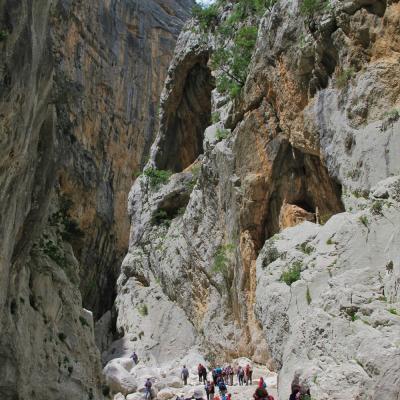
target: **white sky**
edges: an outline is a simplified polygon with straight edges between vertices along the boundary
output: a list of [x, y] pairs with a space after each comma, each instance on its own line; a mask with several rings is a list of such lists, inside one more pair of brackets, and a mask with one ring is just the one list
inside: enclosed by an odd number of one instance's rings
[[214, 2], [214, 0], [196, 0], [200, 3], [206, 5], [210, 4]]

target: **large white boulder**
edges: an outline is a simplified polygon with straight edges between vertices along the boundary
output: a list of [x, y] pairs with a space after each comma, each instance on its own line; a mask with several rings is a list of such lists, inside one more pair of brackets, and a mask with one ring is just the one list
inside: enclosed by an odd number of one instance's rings
[[107, 385], [108, 385], [113, 393], [117, 393], [120, 392], [125, 395], [132, 393], [137, 391], [137, 384], [135, 378], [131, 376], [127, 370], [118, 362], [111, 362], [107, 364], [103, 371]]

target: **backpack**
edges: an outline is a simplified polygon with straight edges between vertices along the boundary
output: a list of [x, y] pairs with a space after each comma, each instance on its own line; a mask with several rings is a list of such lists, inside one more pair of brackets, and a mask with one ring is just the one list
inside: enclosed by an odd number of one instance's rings
[[220, 391], [224, 391], [227, 390], [226, 387], [225, 383], [223, 382], [222, 381], [219, 385], [219, 386]]

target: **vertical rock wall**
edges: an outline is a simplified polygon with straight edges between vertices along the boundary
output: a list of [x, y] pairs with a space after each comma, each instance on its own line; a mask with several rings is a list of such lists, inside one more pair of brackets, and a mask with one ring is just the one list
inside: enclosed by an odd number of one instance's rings
[[93, 317], [82, 308], [82, 302], [98, 316], [112, 305], [115, 294], [114, 284], [121, 257], [127, 244], [129, 226], [126, 211], [126, 196], [135, 171], [139, 169], [151, 142], [152, 133], [157, 125], [157, 109], [158, 99], [177, 36], [192, 4], [190, 0], [162, 1], [113, 1], [109, 2], [4, 0], [0, 2], [0, 250], [0, 360], [0, 397], [8, 399], [25, 398], [40, 399], [101, 398], [100, 363], [93, 336]]

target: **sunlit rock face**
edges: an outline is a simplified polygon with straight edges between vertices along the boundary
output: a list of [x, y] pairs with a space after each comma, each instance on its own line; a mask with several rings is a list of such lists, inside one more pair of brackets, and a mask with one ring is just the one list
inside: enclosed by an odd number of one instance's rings
[[[239, 97], [232, 102], [214, 89], [216, 72], [209, 61], [215, 44], [211, 33], [206, 40], [190, 24], [180, 36], [161, 99], [160, 127], [146, 169], [170, 170], [176, 174], [157, 185], [146, 173], [136, 181], [129, 195], [131, 222], [130, 246], [118, 281], [117, 310], [117, 330], [124, 339], [119, 358], [137, 347], [155, 364], [164, 362], [161, 336], [156, 331], [148, 332], [156, 344], [153, 350], [147, 338], [132, 342], [129, 338], [138, 338], [144, 318], [156, 319], [159, 311], [152, 297], [158, 295], [163, 305], [172, 304], [183, 312], [169, 323], [185, 326], [180, 349], [190, 346], [212, 363], [243, 356], [265, 363], [279, 371], [279, 395], [287, 399], [293, 376], [309, 387], [314, 398], [323, 399], [335, 397], [367, 399], [376, 398], [385, 386], [388, 399], [395, 400], [398, 392], [399, 293], [395, 288], [399, 278], [400, 261], [397, 240], [398, 201], [395, 176], [400, 170], [399, 118], [395, 111], [399, 107], [398, 40], [394, 32], [400, 15], [398, 2], [331, 1], [331, 6], [312, 16], [301, 13], [299, 1], [282, 0], [266, 12], [259, 25], [258, 38], [246, 83]], [[176, 354], [176, 359], [184, 360], [185, 350]], [[145, 317], [139, 312], [145, 304], [148, 312]], [[231, 8], [228, 4], [219, 15], [229, 13]], [[373, 341], [376, 351], [368, 353]], [[190, 74], [195, 67], [196, 79]]]

